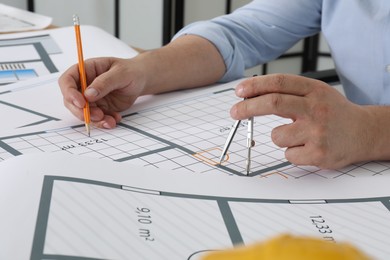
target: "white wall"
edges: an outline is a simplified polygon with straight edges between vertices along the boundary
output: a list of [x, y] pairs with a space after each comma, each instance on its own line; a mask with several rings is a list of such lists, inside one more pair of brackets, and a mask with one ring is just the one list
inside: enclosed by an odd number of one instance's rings
[[27, 9], [27, 1], [25, 0], [1, 0], [0, 3], [5, 4], [11, 6], [12, 6], [23, 9]]
[[205, 20], [210, 19], [217, 16], [225, 14], [225, 0], [187, 0], [184, 5], [185, 9], [184, 24], [186, 25], [193, 22], [201, 20]]
[[[156, 48], [162, 46], [162, 34], [163, 0], [121, 0], [120, 13], [120, 38], [130, 45], [147, 49]], [[73, 26], [72, 17], [75, 13], [79, 15], [81, 24], [95, 25], [103, 29], [112, 34], [115, 32], [114, 9], [114, 0], [35, 0], [35, 11], [53, 18], [53, 24], [57, 26]], [[27, 9], [27, 0], [1, 0], [0, 2], [12, 6], [24, 9]]]
[[72, 26], [73, 22], [72, 18], [73, 14], [78, 14], [81, 24], [88, 24], [95, 25], [113, 34], [114, 32], [114, 21], [113, 17], [114, 11], [114, 1], [110, 0], [35, 0], [35, 12], [53, 17], [53, 24], [59, 26]]
[[134, 46], [146, 49], [150, 49], [159, 47], [162, 45], [163, 11], [163, 0], [121, 0], [120, 19], [120, 38], [127, 43]]

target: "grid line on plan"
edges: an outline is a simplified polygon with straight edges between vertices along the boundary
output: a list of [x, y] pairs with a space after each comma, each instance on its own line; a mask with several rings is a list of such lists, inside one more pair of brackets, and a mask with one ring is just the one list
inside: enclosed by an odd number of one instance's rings
[[[234, 94], [233, 88], [215, 93], [209, 93], [159, 106], [146, 109], [124, 116], [122, 121], [115, 130], [94, 129], [91, 139], [85, 135], [84, 126], [80, 125], [69, 128], [0, 138], [0, 161], [20, 153], [43, 152], [62, 152], [142, 165], [143, 166], [179, 170], [183, 172], [220, 173], [243, 175], [245, 171], [245, 164], [247, 152], [246, 141], [246, 120], [243, 120], [230, 147], [226, 161], [220, 166], [218, 164], [223, 145], [234, 122], [230, 117], [229, 112], [231, 106], [240, 100]], [[290, 120], [270, 115], [255, 118], [254, 137], [256, 144], [252, 151], [252, 176], [268, 176], [277, 173], [289, 178], [341, 178], [346, 177], [382, 175], [390, 173], [390, 162], [375, 162], [352, 165], [336, 171], [321, 170], [315, 167], [302, 167], [289, 164], [284, 157], [284, 150], [277, 147], [271, 140], [271, 132], [274, 127], [290, 123]]]

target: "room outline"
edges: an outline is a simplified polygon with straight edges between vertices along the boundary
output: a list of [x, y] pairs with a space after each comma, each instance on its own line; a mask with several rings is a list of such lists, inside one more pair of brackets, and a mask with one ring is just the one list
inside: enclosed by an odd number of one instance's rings
[[39, 59], [16, 60], [12, 60], [4, 61], [0, 62], [0, 86], [6, 84], [12, 83], [18, 81], [27, 77], [28, 78], [40, 76], [40, 72], [36, 71], [35, 65], [29, 66], [29, 64], [42, 64], [45, 69], [50, 73], [58, 72], [58, 70], [51, 59], [49, 55], [62, 53], [61, 51], [55, 42], [50, 35], [46, 34], [44, 35], [39, 35], [35, 36], [11, 39], [0, 39], [0, 48], [9, 47], [16, 47], [31, 46], [35, 50], [39, 57]]
[[[147, 197], [152, 196], [156, 201], [160, 198], [177, 199], [187, 199], [195, 201], [211, 201], [215, 203], [221, 216], [232, 246], [245, 244], [238, 222], [237, 222], [232, 204], [236, 203], [240, 204], [245, 203], [257, 205], [264, 205], [268, 204], [275, 205], [337, 205], [352, 204], [357, 205], [367, 203], [377, 203], [386, 209], [386, 214], [390, 214], [390, 196], [386, 197], [364, 198], [338, 199], [310, 199], [306, 200], [270, 199], [237, 198], [189, 194], [178, 193], [166, 191], [151, 190], [147, 189], [117, 184], [85, 179], [61, 176], [55, 176], [45, 175], [44, 178], [39, 208], [35, 230], [31, 256], [33, 260], [52, 258], [59, 259], [96, 259], [73, 256], [44, 254], [45, 241], [47, 240], [46, 235], [51, 208], [53, 192], [56, 190], [56, 184], [60, 185], [64, 183], [81, 184], [86, 187], [97, 187], [103, 189], [110, 189], [118, 190]], [[196, 255], [196, 252], [204, 252], [218, 250], [217, 248], [206, 248], [208, 249], [197, 250], [189, 255], [187, 259], [191, 260], [190, 256]]]

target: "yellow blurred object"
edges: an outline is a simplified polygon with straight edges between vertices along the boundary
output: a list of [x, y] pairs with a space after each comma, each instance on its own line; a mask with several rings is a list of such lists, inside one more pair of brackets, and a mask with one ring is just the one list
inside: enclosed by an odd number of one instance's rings
[[336, 243], [322, 240], [317, 238], [303, 237], [299, 237], [288, 235], [282, 235], [267, 241], [249, 246], [245, 246], [227, 250], [213, 252], [203, 258], [203, 260], [330, 260], [370, 260], [370, 258], [353, 246], [347, 243]]

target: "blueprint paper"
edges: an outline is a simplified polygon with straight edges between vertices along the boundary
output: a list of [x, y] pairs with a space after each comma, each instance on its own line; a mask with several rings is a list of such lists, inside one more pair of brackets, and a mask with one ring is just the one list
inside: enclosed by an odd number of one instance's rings
[[70, 119], [63, 124], [77, 123], [77, 121], [64, 106], [61, 92], [58, 83], [59, 72], [16, 83], [4, 86], [4, 88], [10, 89], [0, 95], [0, 118], [5, 119], [5, 123], [0, 131], [5, 132], [33, 125], [42, 124], [48, 122], [53, 122]]
[[376, 259], [386, 259], [390, 253], [388, 238], [390, 234], [389, 176], [364, 177], [347, 179], [288, 179], [235, 177], [218, 174], [203, 175], [154, 169], [90, 158], [58, 154], [17, 156], [0, 164], [0, 206], [5, 214], [1, 215], [0, 259], [47, 259], [59, 256], [63, 259], [86, 258], [103, 259], [199, 259], [205, 252], [261, 241], [282, 233], [312, 236], [335, 242], [347, 241], [354, 244]]
[[[234, 95], [234, 88], [239, 81], [206, 88], [175, 92], [141, 98], [130, 110], [123, 112], [123, 118], [116, 128], [112, 130], [93, 128], [90, 137], [86, 136], [84, 123], [73, 117], [62, 105], [62, 99], [57, 87], [49, 85], [43, 92], [59, 99], [50, 105], [50, 110], [38, 100], [44, 95], [28, 89], [0, 95], [0, 104], [20, 113], [25, 113], [24, 117], [29, 118], [30, 126], [0, 132], [0, 161], [18, 155], [30, 153], [62, 153], [93, 157], [149, 167], [190, 172], [209, 173], [213, 172], [241, 176], [245, 175], [246, 145], [246, 123], [245, 119], [239, 129], [224, 161], [219, 165], [219, 157], [228, 134], [234, 122], [228, 113], [232, 105], [240, 100]], [[284, 157], [284, 150], [276, 146], [271, 139], [271, 130], [278, 125], [289, 123], [290, 120], [271, 115], [254, 118], [254, 139], [256, 144], [252, 149], [252, 158], [251, 177], [313, 178], [354, 178], [360, 176], [388, 175], [390, 171], [390, 161], [364, 162], [347, 166], [341, 169], [329, 171], [307, 166], [303, 167], [290, 164]], [[20, 101], [30, 99], [31, 103], [20, 103]], [[18, 105], [13, 108], [8, 104]]]
[[[0, 118], [5, 118], [5, 123], [0, 130], [0, 135], [20, 129], [19, 133], [23, 132], [24, 128], [31, 126], [39, 126], [34, 129], [41, 131], [57, 128], [68, 127], [84, 123], [73, 116], [63, 103], [63, 98], [58, 84], [59, 72], [16, 83], [4, 86], [3, 87], [4, 92], [0, 93]], [[200, 88], [200, 89], [175, 92], [160, 95], [150, 96], [145, 96], [138, 98], [133, 106], [128, 110], [122, 113], [125, 115], [130, 114], [139, 110], [157, 106], [182, 98], [189, 98], [193, 95], [198, 95], [205, 91], [211, 91], [206, 88]], [[229, 84], [234, 87], [238, 80]], [[47, 123], [51, 123], [49, 127]]]
[[[218, 164], [221, 150], [233, 122], [229, 115], [229, 108], [239, 100], [234, 94], [234, 88], [238, 81], [211, 87], [144, 97], [138, 100], [131, 109], [123, 113], [123, 120], [115, 129], [109, 130], [93, 128], [91, 138], [85, 135], [84, 123], [72, 116], [63, 106], [61, 94], [56, 86], [49, 84], [0, 95], [0, 103], [16, 113], [24, 113], [24, 118], [29, 118], [29, 123], [34, 127], [22, 127], [0, 132], [0, 160], [25, 153], [38, 152], [60, 152], [101, 158], [159, 168], [176, 169], [191, 172], [222, 172], [229, 174], [242, 175], [245, 162], [246, 141], [245, 120], [239, 130], [223, 165]], [[345, 178], [363, 175], [372, 176], [378, 174], [386, 175], [390, 172], [390, 162], [373, 162], [356, 164], [334, 171], [327, 171], [312, 167], [297, 167], [287, 162], [284, 157], [284, 151], [273, 144], [270, 135], [272, 129], [279, 125], [288, 123], [291, 121], [274, 116], [262, 116], [255, 119], [253, 156], [252, 175], [281, 174], [286, 177], [301, 178]], [[40, 100], [43, 95], [38, 93], [44, 93], [52, 97], [49, 110]], [[9, 113], [7, 117], [14, 118]]]

